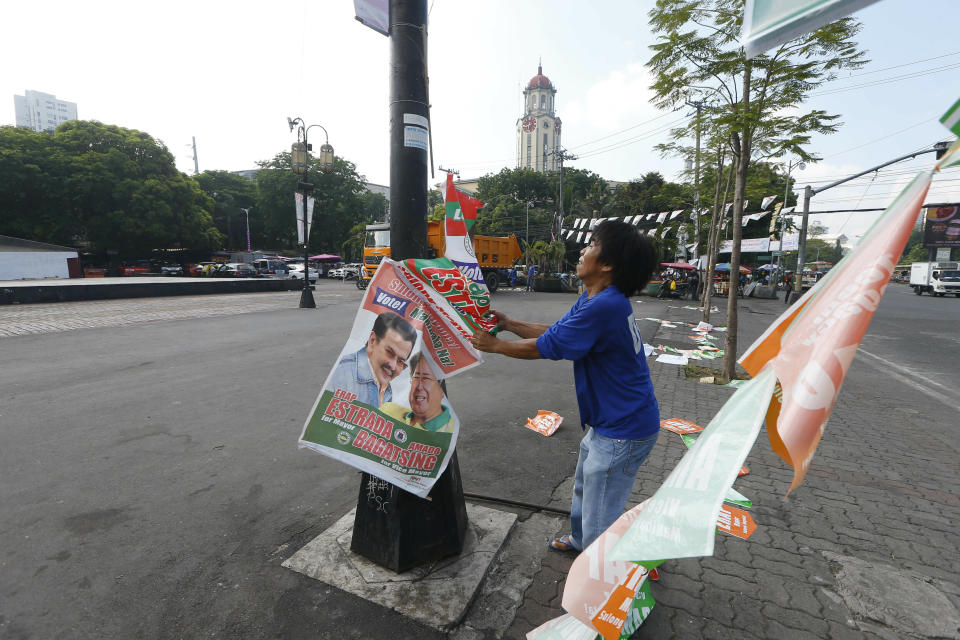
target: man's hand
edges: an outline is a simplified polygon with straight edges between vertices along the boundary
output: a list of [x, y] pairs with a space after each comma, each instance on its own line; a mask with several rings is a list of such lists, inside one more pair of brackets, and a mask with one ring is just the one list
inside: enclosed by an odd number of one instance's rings
[[491, 313], [497, 318], [498, 324], [498, 328], [502, 331], [513, 331], [510, 327], [511, 320], [505, 313], [491, 308]]
[[502, 341], [489, 333], [482, 331], [477, 331], [471, 340], [473, 347], [479, 351], [493, 353], [497, 352], [499, 345]]

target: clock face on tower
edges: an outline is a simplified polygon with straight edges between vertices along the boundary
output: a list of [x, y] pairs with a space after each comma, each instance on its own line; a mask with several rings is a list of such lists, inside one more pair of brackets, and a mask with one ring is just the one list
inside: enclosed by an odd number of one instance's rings
[[530, 132], [536, 129], [536, 119], [532, 116], [523, 120], [522, 124], [524, 132]]

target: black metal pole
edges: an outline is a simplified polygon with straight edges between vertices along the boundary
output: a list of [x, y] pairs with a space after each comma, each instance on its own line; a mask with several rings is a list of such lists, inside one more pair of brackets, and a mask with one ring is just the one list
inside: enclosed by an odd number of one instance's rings
[[391, 256], [394, 260], [427, 257], [427, 135], [428, 119], [425, 35], [427, 24], [427, 0], [390, 0], [391, 77], [390, 82], [390, 172]]
[[[427, 13], [426, 0], [390, 0], [391, 77], [390, 108], [391, 137], [390, 256], [395, 260], [427, 257], [427, 177], [428, 117], [425, 37]], [[352, 551], [398, 573], [460, 553], [466, 536], [467, 516], [457, 455], [454, 451], [445, 470], [437, 480], [426, 500], [366, 474], [362, 474], [351, 544]], [[390, 505], [382, 510], [378, 505]]]
[[[308, 212], [308, 201], [313, 189], [313, 183], [300, 182], [298, 186], [303, 196], [303, 222], [304, 244], [304, 282], [300, 301], [299, 308], [316, 308], [316, 304], [312, 294], [309, 282], [309, 232], [308, 225], [309, 221]], [[309, 154], [307, 157], [307, 164], [309, 167]]]

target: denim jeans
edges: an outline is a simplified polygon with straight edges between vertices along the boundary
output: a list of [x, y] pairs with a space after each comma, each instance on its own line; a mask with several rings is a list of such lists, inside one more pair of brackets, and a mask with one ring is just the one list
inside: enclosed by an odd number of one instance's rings
[[623, 513], [638, 470], [656, 442], [660, 430], [647, 437], [629, 440], [609, 438], [596, 434], [592, 426], [581, 441], [571, 508], [571, 534], [573, 545], [581, 550], [587, 547], [613, 523]]

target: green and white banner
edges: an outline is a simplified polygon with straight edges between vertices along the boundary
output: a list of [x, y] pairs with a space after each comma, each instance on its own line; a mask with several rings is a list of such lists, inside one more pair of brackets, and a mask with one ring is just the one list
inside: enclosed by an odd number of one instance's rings
[[776, 380], [773, 371], [766, 369], [738, 389], [699, 436], [696, 442], [658, 490], [647, 502], [646, 506], [607, 557], [612, 560], [633, 561], [649, 567], [656, 566], [665, 559], [713, 555], [717, 517], [722, 504], [758, 434], [768, 409]]
[[848, 15], [877, 1], [875, 0], [746, 0], [741, 41], [747, 57], [753, 57], [775, 47]]

